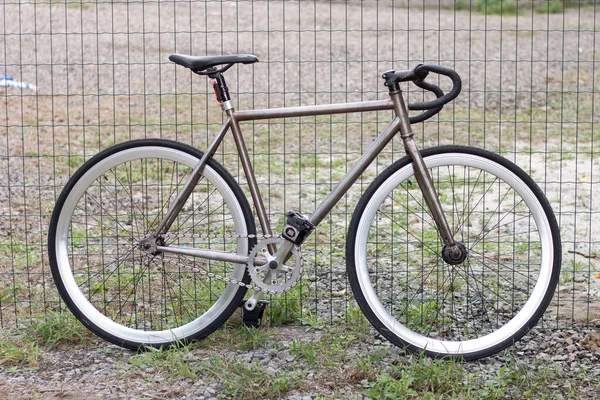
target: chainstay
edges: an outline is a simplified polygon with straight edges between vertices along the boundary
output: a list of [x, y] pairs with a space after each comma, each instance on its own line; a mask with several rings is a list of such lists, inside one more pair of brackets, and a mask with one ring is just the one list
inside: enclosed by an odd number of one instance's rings
[[[301, 279], [299, 279], [295, 282], [286, 290], [268, 290], [257, 286], [250, 283], [248, 284], [234, 278], [226, 277], [222, 276], [206, 270], [173, 261], [162, 257], [162, 261], [175, 266], [180, 267], [210, 278], [222, 281], [229, 284], [233, 284], [242, 287], [267, 294], [282, 294], [288, 291], [297, 285]], [[197, 238], [195, 239], [210, 238], [241, 239], [247, 238], [250, 239], [258, 239], [281, 238], [280, 235], [236, 234], [168, 234], [168, 233], [162, 236], [166, 239], [173, 238]], [[304, 269], [303, 268], [303, 258], [299, 246], [295, 246], [300, 260], [300, 271], [299, 276], [302, 277]]]

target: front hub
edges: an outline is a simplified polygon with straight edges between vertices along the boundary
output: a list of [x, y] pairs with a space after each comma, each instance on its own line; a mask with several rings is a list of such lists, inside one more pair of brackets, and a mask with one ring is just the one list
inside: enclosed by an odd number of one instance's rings
[[445, 262], [451, 265], [457, 265], [462, 263], [466, 258], [468, 253], [464, 245], [460, 242], [456, 242], [455, 246], [444, 245], [442, 252], [442, 257]]

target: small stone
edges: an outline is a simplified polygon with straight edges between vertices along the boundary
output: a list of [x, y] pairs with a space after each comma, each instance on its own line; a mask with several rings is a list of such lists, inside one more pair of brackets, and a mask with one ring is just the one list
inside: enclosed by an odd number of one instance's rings
[[567, 344], [568, 345], [572, 345], [574, 342], [572, 337], [569, 337], [565, 339], [565, 341]]
[[596, 350], [600, 348], [600, 331], [592, 331], [584, 337], [584, 338], [581, 342], [581, 343], [585, 348], [591, 352], [595, 352]]
[[577, 351], [577, 346], [573, 344], [572, 344], [568, 346], [567, 345], [567, 350], [569, 353], [573, 353]]

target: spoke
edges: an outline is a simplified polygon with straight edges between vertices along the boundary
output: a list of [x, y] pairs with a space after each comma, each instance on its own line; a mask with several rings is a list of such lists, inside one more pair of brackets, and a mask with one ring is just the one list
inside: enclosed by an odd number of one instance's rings
[[[135, 242], [135, 239], [132, 233], [127, 230], [118, 220], [114, 219], [113, 219], [115, 223], [121, 227], [121, 229], [129, 233], [129, 235]], [[103, 209], [103, 207], [94, 197], [94, 196], [89, 195], [86, 191], [86, 198], [88, 198], [92, 200], [102, 209]], [[118, 200], [109, 190], [109, 193], [111, 193], [117, 202], [118, 204]]]
[[[448, 173], [451, 184], [452, 192], [453, 205], [453, 209], [455, 210], [457, 218], [461, 217], [460, 216], [456, 199], [455, 186], [455, 181], [454, 181], [452, 172], [450, 171], [450, 167], [448, 164]], [[461, 235], [461, 241], [462, 239], [462, 233]]]
[[[208, 272], [211, 267], [196, 266], [196, 260], [200, 259], [205, 260], [202, 258], [197, 257], [195, 258], [191, 258], [188, 256], [180, 254], [177, 254], [179, 262], [175, 261], [166, 261], [166, 263], [182, 268], [190, 273], [195, 277], [196, 281], [200, 283], [211, 291], [213, 282], [206, 282], [210, 280], [210, 278], [203, 274], [196, 272], [191, 269], [192, 267], [186, 267], [183, 261], [187, 261], [187, 263], [194, 265], [194, 267], [203, 271]], [[204, 276], [208, 279], [197, 279], [196, 275]], [[228, 272], [233, 274], [233, 268]], [[168, 256], [164, 258], [169, 258]], [[222, 263], [225, 265], [227, 263]]]
[[[119, 283], [119, 295], [123, 292], [133, 283], [134, 283], [134, 288], [135, 288], [137, 284], [142, 277], [144, 272], [148, 267], [148, 265], [146, 264], [141, 264], [141, 269], [137, 272], [135, 272], [135, 266], [134, 269], [134, 273], [131, 274], [134, 275], [134, 279], [130, 280], [123, 286], [122, 287]], [[120, 303], [126, 303], [127, 301], [136, 290], [134, 289], [126, 299], [126, 301]], [[116, 298], [117, 294], [110, 299], [109, 298], [108, 302], [111, 302]], [[137, 275], [137, 279], [135, 278]]]
[[[422, 215], [418, 214], [414, 211], [411, 210], [403, 204], [401, 202], [394, 200], [391, 194], [388, 194], [388, 196], [392, 201], [400, 205], [406, 210], [413, 215], [421, 219], [421, 221], [425, 222], [432, 227], [436, 229], [438, 228], [430, 222], [428, 220], [424, 219]], [[425, 210], [427, 214], [431, 216], [427, 210]], [[389, 216], [388, 218], [393, 221]], [[392, 208], [393, 210], [393, 206], [392, 204]]]
[[[428, 265], [435, 263], [429, 272], [426, 276], [422, 277], [421, 281], [422, 283], [421, 287], [425, 285], [424, 284], [428, 279], [430, 277], [434, 270], [436, 270], [439, 265], [439, 261], [441, 261], [440, 259], [435, 259]], [[408, 303], [410, 303], [415, 299], [417, 295], [421, 294], [421, 292], [417, 291], [416, 291], [414, 295], [408, 300]], [[411, 282], [418, 277], [414, 277], [410, 282]], [[442, 262], [444, 265], [443, 260]]]
[[[471, 249], [476, 245], [491, 232], [507, 224], [514, 223], [524, 218], [528, 218], [531, 214], [528, 214], [520, 218], [515, 220], [509, 221], [505, 224], [500, 225], [500, 221], [501, 222], [510, 214], [516, 209], [518, 205], [525, 201], [522, 198], [512, 209], [505, 213], [503, 217], [491, 228], [485, 233], [482, 231], [475, 239], [469, 250]], [[493, 214], [482, 228], [485, 230], [485, 225], [487, 225], [493, 216]]]
[[[481, 253], [474, 251], [470, 252], [476, 255], [482, 257], [483, 259], [479, 259], [476, 257], [471, 257], [476, 261], [478, 261], [485, 267], [492, 264], [496, 264], [508, 270], [513, 274], [518, 274], [530, 281], [533, 278], [520, 272], [514, 268], [511, 268], [497, 260], [495, 260]], [[484, 263], [484, 258], [490, 262], [488, 264]], [[503, 277], [499, 272], [494, 270], [500, 277]]]
[[[493, 186], [495, 182], [500, 178], [496, 177], [494, 179], [487, 188], [482, 194], [478, 201], [467, 215], [460, 225], [457, 229], [457, 231], [463, 227], [465, 222], [467, 221], [477, 207], [481, 202], [485, 196]], [[463, 214], [469, 204], [469, 200], [465, 205], [465, 209], [463, 210]], [[471, 196], [473, 193], [472, 191]], [[474, 191], [475, 187], [473, 190]]]
[[90, 279], [96, 277], [103, 273], [107, 268], [116, 263], [118, 263], [118, 266], [112, 271], [111, 272], [109, 276], [105, 277], [104, 281], [102, 283], [106, 283], [107, 279], [118, 270], [118, 268], [122, 263], [133, 251], [133, 249], [130, 249], [129, 251], [115, 259], [108, 264], [102, 267], [102, 270], [100, 270], [92, 275], [88, 275], [88, 281], [92, 280]]
[[388, 215], [382, 211], [378, 209], [377, 212], [381, 214], [390, 220], [392, 223], [396, 225], [402, 229], [411, 236], [419, 243], [423, 246], [422, 248], [439, 257], [440, 252], [435, 250], [428, 246], [420, 239], [412, 233], [406, 228], [402, 226], [395, 221]]
[[[459, 215], [464, 215], [467, 208], [470, 203], [472, 197], [481, 176], [484, 171], [480, 170], [476, 180], [464, 206], [462, 211]], [[455, 234], [461, 229], [470, 214], [457, 224], [457, 228], [456, 229]], [[470, 170], [471, 169], [464, 168], [464, 171]], [[470, 184], [470, 177], [468, 181]]]
[[423, 205], [420, 201], [415, 198], [409, 190], [410, 189], [406, 188], [402, 183], [399, 185], [421, 208], [424, 211], [429, 215], [432, 220], [433, 218], [433, 217], [430, 213], [427, 207]]
[[[133, 196], [130, 190], [127, 190], [127, 188], [121, 181], [117, 176], [114, 170], [110, 169], [115, 178], [119, 183], [127, 192], [131, 200], [130, 203], [132, 203], [138, 210], [141, 214], [142, 218], [147, 222], [147, 220], [145, 217], [144, 213], [140, 208], [138, 204], [133, 198]], [[130, 170], [126, 169], [127, 177], [128, 175], [128, 180], [131, 181], [131, 177], [129, 175], [129, 171]], [[139, 229], [137, 229], [137, 233], [139, 234], [141, 233]], [[137, 219], [135, 219], [136, 224], [137, 226]]]
[[[197, 211], [207, 202], [210, 197], [217, 189], [215, 188], [212, 192], [208, 194], [204, 200], [194, 209], [194, 211], [189, 214], [184, 221], [177, 224], [182, 228], [188, 220], [193, 216], [196, 215]], [[212, 211], [209, 211], [202, 219], [198, 221], [180, 235], [185, 235], [196, 227], [204, 221], [218, 210], [222, 208], [225, 204], [224, 200], [221, 205]]]
[[[169, 204], [172, 197], [174, 193], [178, 192], [178, 190], [171, 190], [169, 194], [169, 196], [166, 201], [164, 201], [162, 206], [152, 221], [149, 225], [149, 227], [152, 227], [159, 217], [164, 211], [167, 204]], [[188, 175], [186, 172], [178, 182], [176, 188], [179, 188], [183, 180]], [[200, 181], [196, 184], [200, 183], [200, 182], [203, 177], [201, 177]], [[173, 174], [174, 172], [176, 168], [173, 168]], [[173, 176], [170, 181], [173, 182]], [[175, 165], [175, 162], [172, 163]], [[171, 183], [171, 187], [173, 186]]]
[[[486, 290], [493, 294], [498, 298], [502, 300], [508, 304], [511, 304], [511, 302], [500, 295], [500, 290], [495, 291], [484, 283], [476, 278], [476, 276], [473, 272], [470, 276], [475, 282], [475, 284], [479, 283], [483, 289], [479, 290], [477, 286], [474, 288], [483, 300], [485, 298], [483, 290]], [[466, 272], [464, 276], [469, 276], [469, 274], [464, 270], [456, 267], [455, 271], [462, 275], [462, 272]], [[468, 267], [472, 272], [472, 269], [467, 261]]]
[[[103, 234], [98, 238], [87, 235], [83, 236], [71, 235], [70, 238], [85, 238], [88, 244], [96, 242], [95, 243], [104, 245], [105, 244], [104, 240], [108, 238], [120, 238], [121, 236], [118, 228], [128, 233], [133, 242], [137, 242], [136, 241], [131, 230], [126, 227], [124, 227], [113, 218], [107, 215], [104, 215], [104, 223], [92, 214], [84, 214], [78, 216], [81, 217], [85, 216], [85, 221], [80, 222], [71, 220], [71, 225], [78, 225], [83, 227], [89, 233], [91, 228], [98, 228], [101, 232], [105, 230], [110, 230], [114, 231], [114, 236]], [[88, 218], [98, 222], [95, 225], [88, 222]], [[84, 212], [78, 204], [75, 209]], [[116, 224], [106, 225], [110, 221], [115, 221]], [[110, 243], [105, 245], [110, 246]]]

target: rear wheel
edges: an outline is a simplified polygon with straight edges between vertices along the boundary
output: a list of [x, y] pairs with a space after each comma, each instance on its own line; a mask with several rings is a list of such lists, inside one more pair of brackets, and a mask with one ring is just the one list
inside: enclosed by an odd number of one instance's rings
[[[142, 251], [140, 241], [153, 232], [202, 156], [201, 152], [184, 144], [163, 140], [146, 139], [120, 144], [99, 153], [83, 165], [69, 181], [58, 199], [52, 218], [49, 233], [49, 254], [52, 273], [62, 298], [73, 313], [82, 323], [98, 335], [120, 346], [136, 349], [142, 346], [163, 346], [205, 336], [220, 326], [238, 307], [246, 291], [244, 287], [206, 276], [206, 272], [248, 283], [249, 277], [245, 265], [214, 261], [181, 255]], [[256, 231], [250, 207], [239, 186], [227, 171], [214, 160], [210, 160], [203, 170], [203, 175], [164, 239], [163, 244], [232, 252], [246, 256], [256, 241], [247, 237]]]
[[466, 260], [456, 265], [447, 264], [442, 256], [443, 242], [415, 179], [412, 164], [407, 156], [388, 168], [370, 185], [357, 206], [350, 226], [346, 248], [349, 280], [359, 306], [378, 331], [393, 343], [435, 357], [458, 357], [476, 359], [493, 354], [511, 345], [533, 327], [546, 309], [554, 293], [560, 271], [561, 253], [559, 229], [549, 203], [532, 179], [513, 163], [493, 153], [466, 147], [448, 146], [423, 150], [422, 154], [455, 239], [463, 244], [467, 251]]

